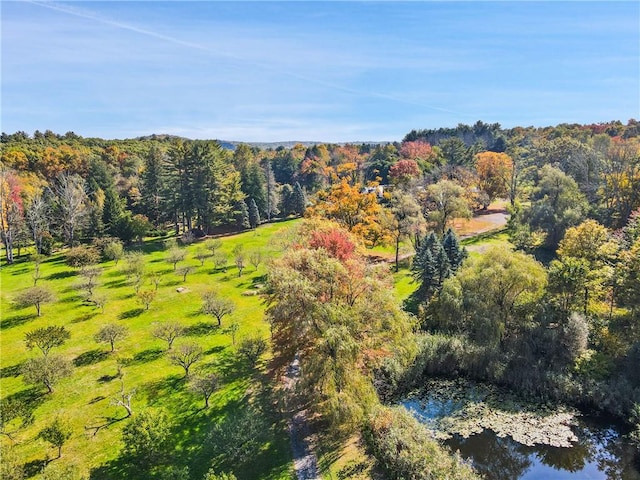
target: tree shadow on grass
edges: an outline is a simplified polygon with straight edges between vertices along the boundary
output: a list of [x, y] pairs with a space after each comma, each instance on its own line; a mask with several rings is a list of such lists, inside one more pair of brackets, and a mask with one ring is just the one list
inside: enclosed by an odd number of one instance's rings
[[23, 324], [29, 321], [37, 318], [36, 313], [32, 313], [28, 314], [23, 314], [17, 315], [4, 319], [0, 320], [0, 329], [6, 329], [18, 326]]
[[150, 362], [155, 360], [159, 358], [163, 355], [164, 351], [160, 348], [151, 348], [136, 353], [131, 360], [127, 363], [130, 365], [140, 364]]
[[68, 292], [74, 292], [70, 295], [62, 298], [59, 298], [58, 302], [61, 303], [70, 303], [81, 302], [85, 299], [84, 292], [82, 292], [78, 291], [74, 289], [69, 289]]
[[24, 424], [29, 424], [33, 419], [33, 412], [46, 401], [47, 395], [36, 388], [28, 388], [28, 389], [20, 391], [14, 394], [10, 395], [3, 399], [3, 402], [17, 402], [24, 407], [22, 417]]
[[226, 347], [219, 345], [218, 346], [214, 346], [203, 352], [205, 355], [218, 354], [224, 351]]
[[53, 273], [44, 278], [50, 280], [54, 280], [65, 279], [73, 276], [77, 276], [77, 272], [73, 270], [65, 270], [65, 271]]
[[129, 417], [126, 416], [122, 417], [107, 417], [105, 416], [101, 418], [105, 421], [97, 425], [85, 426], [85, 431], [91, 432], [91, 436], [96, 436], [100, 430], [107, 428], [114, 424], [122, 421]]
[[120, 319], [128, 319], [136, 317], [140, 315], [144, 312], [144, 308], [135, 308], [120, 313], [118, 317]]
[[138, 390], [153, 403], [157, 402], [160, 403], [165, 404], [174, 392], [181, 390], [188, 381], [189, 380], [182, 375], [170, 375], [159, 380], [143, 384]]
[[70, 322], [72, 323], [79, 323], [90, 320], [96, 316], [98, 315], [98, 313], [94, 311], [95, 312], [88, 312], [77, 317]]
[[0, 368], [0, 378], [16, 377], [20, 375], [21, 371], [22, 363], [18, 363], [20, 364], [17, 364]]
[[89, 474], [89, 480], [118, 480], [122, 479], [141, 480], [145, 480], [149, 478], [149, 471], [147, 467], [122, 455], [104, 464], [92, 469]]
[[229, 383], [240, 379], [249, 377], [252, 369], [248, 367], [246, 362], [238, 356], [235, 352], [228, 350], [221, 346], [216, 346], [206, 351], [205, 354], [217, 354], [214, 361], [209, 364], [220, 376], [223, 383]]
[[24, 464], [24, 478], [30, 478], [40, 474], [43, 470], [51, 461], [48, 457], [44, 459], [40, 459], [31, 461]]
[[199, 322], [195, 324], [185, 328], [184, 333], [187, 336], [202, 336], [210, 334], [215, 332], [220, 329], [218, 326], [211, 323], [205, 322]]
[[104, 375], [98, 378], [97, 381], [100, 383], [107, 383], [118, 378], [120, 378], [120, 374], [117, 373], [113, 375]]
[[117, 279], [119, 280], [114, 280], [107, 282], [103, 283], [106, 288], [119, 288], [124, 286], [128, 283], [126, 279]]
[[73, 362], [76, 367], [80, 367], [95, 364], [105, 360], [109, 355], [110, 352], [98, 349], [94, 349], [83, 353], [74, 359]]

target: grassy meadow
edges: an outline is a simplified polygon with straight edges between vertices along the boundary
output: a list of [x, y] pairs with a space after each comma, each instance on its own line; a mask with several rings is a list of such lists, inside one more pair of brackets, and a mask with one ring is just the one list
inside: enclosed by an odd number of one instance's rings
[[[120, 456], [122, 428], [127, 424], [125, 409], [112, 404], [112, 398], [120, 392], [123, 384], [125, 391], [135, 390], [132, 402], [134, 414], [149, 407], [166, 409], [172, 422], [172, 452], [169, 464], [189, 468], [190, 478], [201, 478], [212, 465], [217, 471], [233, 471], [239, 478], [292, 479], [291, 453], [284, 419], [275, 413], [264, 360], [255, 368], [239, 357], [226, 328], [232, 321], [240, 322], [235, 344], [244, 336], [269, 335], [269, 325], [265, 322], [263, 299], [258, 293], [266, 271], [265, 260], [257, 268], [249, 263], [249, 253], [260, 250], [264, 260], [282, 254], [276, 238], [294, 222], [290, 221], [262, 226], [256, 230], [222, 238], [221, 250], [230, 256], [227, 271], [216, 270], [210, 257], [202, 267], [193, 254], [203, 246], [200, 241], [188, 246], [186, 259], [178, 265], [194, 266], [184, 281], [166, 260], [168, 253], [162, 241], [149, 241], [136, 249], [143, 251], [147, 277], [141, 290], [154, 290], [148, 274], [160, 273], [162, 278], [156, 297], [148, 310], [138, 303], [134, 288], [127, 280], [122, 268], [124, 263], [103, 262], [96, 293], [107, 297], [104, 313], [94, 305], [83, 301], [84, 294], [73, 286], [79, 281], [78, 270], [65, 264], [64, 252], [49, 257], [42, 263], [39, 284], [55, 291], [56, 301], [42, 306], [42, 316], [37, 318], [35, 307], [17, 309], [12, 302], [18, 292], [33, 285], [34, 263], [22, 259], [1, 269], [1, 347], [0, 393], [2, 399], [17, 398], [24, 400], [33, 412], [33, 422], [16, 434], [13, 441], [4, 435], [1, 441], [4, 452], [10, 447], [25, 464], [28, 477], [71, 464], [78, 473], [92, 478], [134, 478], [139, 472], [128, 467]], [[73, 362], [74, 373], [58, 383], [50, 395], [44, 387], [32, 387], [24, 383], [19, 368], [28, 359], [42, 354], [36, 349], [28, 351], [23, 338], [28, 331], [52, 325], [67, 327], [72, 337], [62, 346], [53, 349], [50, 355], [60, 355]], [[211, 396], [209, 409], [204, 409], [204, 399], [190, 391], [182, 368], [171, 364], [166, 355], [167, 343], [151, 335], [152, 323], [167, 320], [180, 321], [188, 334], [175, 340], [174, 349], [181, 343], [195, 341], [204, 349], [204, 356], [192, 369], [219, 374], [221, 388]], [[232, 464], [217, 450], [209, 433], [214, 425], [239, 412], [246, 411], [249, 404], [262, 412], [263, 432], [258, 455]], [[235, 303], [237, 309], [217, 327], [215, 318], [201, 313], [201, 293], [212, 288]], [[38, 432], [58, 415], [68, 420], [74, 432], [62, 449], [62, 458], [56, 459], [57, 451], [38, 437]], [[109, 344], [97, 344], [93, 337], [106, 322], [124, 325], [130, 330], [128, 337], [116, 343], [116, 351], [111, 353]], [[231, 253], [236, 244], [242, 244], [246, 255], [246, 267], [240, 278]], [[118, 359], [124, 364], [122, 381], [117, 375]]]

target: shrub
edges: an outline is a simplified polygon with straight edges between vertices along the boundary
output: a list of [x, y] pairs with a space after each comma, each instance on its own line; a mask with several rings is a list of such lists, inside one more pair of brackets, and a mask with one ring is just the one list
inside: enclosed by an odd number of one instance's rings
[[167, 415], [164, 410], [144, 410], [133, 417], [129, 424], [125, 426], [122, 432], [125, 452], [136, 461], [143, 465], [154, 465], [160, 462], [165, 455], [168, 449], [170, 437], [170, 423]]
[[474, 472], [470, 466], [462, 462], [458, 456], [453, 456], [430, 437], [428, 430], [413, 417], [407, 410], [402, 407], [391, 408], [381, 407], [371, 415], [366, 425], [365, 438], [380, 467], [384, 470], [390, 479], [425, 480], [474, 480], [479, 478]]
[[77, 268], [98, 263], [100, 259], [100, 253], [96, 247], [84, 245], [79, 245], [81, 246], [74, 247], [69, 250], [65, 256], [67, 264], [72, 267]]

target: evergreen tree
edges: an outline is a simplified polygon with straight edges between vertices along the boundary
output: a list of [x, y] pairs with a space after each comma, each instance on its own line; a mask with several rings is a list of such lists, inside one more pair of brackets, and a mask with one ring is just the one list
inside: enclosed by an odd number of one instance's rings
[[144, 170], [141, 177], [142, 183], [142, 202], [143, 212], [157, 228], [164, 208], [163, 202], [164, 184], [163, 168], [164, 156], [160, 149], [154, 146], [150, 151], [144, 162]]
[[461, 247], [457, 237], [453, 230], [450, 227], [445, 234], [442, 241], [442, 245], [447, 256], [453, 274], [458, 269], [467, 256], [467, 250]]
[[249, 210], [247, 206], [246, 201], [242, 200], [237, 203], [236, 210], [236, 226], [240, 229], [247, 229], [251, 228], [249, 217]]
[[89, 197], [89, 212], [87, 230], [86, 234], [90, 237], [100, 237], [104, 235], [105, 231], [103, 220], [105, 199], [104, 192], [93, 179], [89, 181], [89, 188], [90, 192]]
[[116, 190], [115, 186], [111, 186], [104, 191], [104, 201], [102, 221], [106, 230], [112, 235], [118, 235], [114, 232], [117, 230], [116, 224], [124, 212], [124, 208], [123, 203]]
[[252, 161], [240, 171], [241, 176], [242, 190], [247, 198], [252, 198], [257, 205], [258, 209], [261, 214], [266, 213], [267, 206], [266, 193], [266, 182], [265, 175], [258, 163], [256, 161]]
[[258, 207], [255, 200], [251, 198], [249, 203], [248, 212], [249, 223], [251, 228], [254, 229], [259, 225], [260, 221], [260, 215]]
[[264, 164], [265, 188], [266, 189], [265, 196], [265, 210], [267, 221], [271, 221], [271, 217], [280, 213], [278, 209], [278, 197], [276, 189], [276, 181], [271, 167], [271, 163], [269, 159], [265, 159]]
[[294, 186], [291, 202], [292, 213], [299, 215], [303, 215], [306, 207], [306, 196], [300, 184], [297, 181]]
[[283, 216], [287, 217], [293, 213], [294, 213], [293, 204], [293, 190], [290, 184], [284, 184], [281, 189], [280, 206], [280, 210]]
[[446, 252], [442, 244], [432, 231], [420, 244], [416, 253], [412, 267], [413, 278], [421, 284], [415, 293], [423, 300], [429, 300], [433, 294], [440, 289], [444, 280], [451, 275], [452, 269]]

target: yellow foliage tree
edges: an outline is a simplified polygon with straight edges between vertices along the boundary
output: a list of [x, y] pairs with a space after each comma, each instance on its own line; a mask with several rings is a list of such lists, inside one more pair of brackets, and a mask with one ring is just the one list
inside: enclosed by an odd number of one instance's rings
[[334, 185], [329, 189], [318, 193], [318, 201], [305, 212], [308, 217], [322, 217], [334, 220], [362, 239], [368, 247], [388, 241], [388, 234], [385, 234], [386, 229], [381, 221], [383, 217], [383, 208], [378, 202], [375, 193], [361, 192], [358, 186], [350, 185], [347, 179], [343, 178], [340, 183]]
[[504, 197], [508, 194], [514, 167], [513, 161], [510, 156], [504, 153], [500, 153], [488, 151], [476, 154], [476, 169], [478, 177], [478, 187], [486, 193], [491, 201], [497, 198]]

